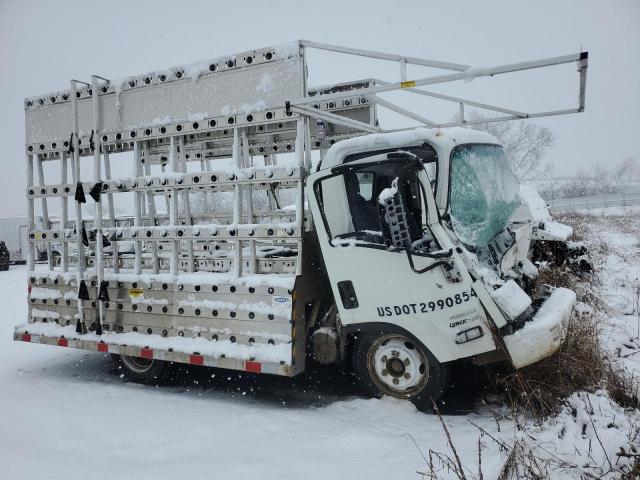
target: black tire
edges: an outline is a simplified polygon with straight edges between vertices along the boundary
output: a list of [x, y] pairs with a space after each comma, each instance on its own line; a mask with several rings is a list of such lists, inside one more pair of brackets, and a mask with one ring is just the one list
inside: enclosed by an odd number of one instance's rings
[[362, 388], [368, 395], [378, 398], [384, 395], [410, 400], [419, 410], [430, 410], [442, 395], [446, 388], [449, 368], [447, 364], [440, 363], [424, 345], [404, 330], [376, 330], [359, 334], [353, 352], [353, 361], [354, 373]]
[[126, 379], [139, 383], [152, 384], [156, 384], [160, 383], [164, 380], [167, 369], [169, 363], [165, 361], [122, 355], [111, 355], [112, 360], [114, 361], [119, 372], [123, 373]]
[[0, 271], [8, 271], [10, 267], [10, 266], [9, 262], [2, 262], [4, 263], [0, 263]]

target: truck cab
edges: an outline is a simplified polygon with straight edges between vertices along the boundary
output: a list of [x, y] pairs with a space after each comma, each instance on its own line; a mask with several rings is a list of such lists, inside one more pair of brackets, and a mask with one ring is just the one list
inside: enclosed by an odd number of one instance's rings
[[[483, 132], [456, 128], [447, 130], [426, 129], [349, 139], [331, 148], [307, 183], [307, 194], [330, 287], [335, 301], [335, 316], [331, 326], [345, 356], [345, 352], [363, 386], [373, 394], [382, 393], [423, 403], [438, 397], [443, 390], [451, 362], [467, 358], [481, 364], [504, 359], [519, 368], [546, 357], [559, 348], [576, 296], [566, 289], [526, 292], [537, 271], [528, 258], [534, 230], [539, 228], [519, 195], [519, 187], [498, 140]], [[553, 318], [537, 318], [550, 301], [555, 305]]]

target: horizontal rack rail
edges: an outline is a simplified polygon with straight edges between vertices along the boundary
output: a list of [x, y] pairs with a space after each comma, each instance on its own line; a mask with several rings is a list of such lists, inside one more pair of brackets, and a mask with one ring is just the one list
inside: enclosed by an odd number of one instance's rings
[[[236, 184], [246, 185], [250, 184], [257, 188], [266, 187], [270, 184], [278, 183], [282, 186], [294, 187], [301, 177], [302, 173], [300, 167], [267, 166], [269, 167], [256, 167], [245, 169], [232, 169], [207, 171], [184, 174], [163, 174], [127, 179], [117, 179], [100, 182], [100, 195], [111, 192], [125, 192], [153, 190], [159, 194], [170, 189], [189, 189], [197, 192], [207, 188], [219, 191], [232, 191]], [[64, 196], [76, 196], [76, 184], [54, 184], [28, 188], [27, 195], [34, 198]], [[89, 191], [96, 186], [89, 182], [82, 182], [83, 191]]]

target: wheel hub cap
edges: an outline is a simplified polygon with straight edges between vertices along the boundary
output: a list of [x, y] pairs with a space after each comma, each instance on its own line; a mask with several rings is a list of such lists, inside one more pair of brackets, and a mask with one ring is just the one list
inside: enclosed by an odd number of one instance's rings
[[404, 375], [405, 371], [405, 366], [403, 362], [398, 358], [393, 358], [386, 361], [386, 369], [391, 376], [398, 378]]
[[407, 397], [421, 390], [428, 378], [428, 365], [424, 356], [409, 339], [398, 335], [388, 335], [382, 337], [371, 346], [368, 357], [369, 361], [369, 369], [374, 379], [384, 393], [398, 397]]

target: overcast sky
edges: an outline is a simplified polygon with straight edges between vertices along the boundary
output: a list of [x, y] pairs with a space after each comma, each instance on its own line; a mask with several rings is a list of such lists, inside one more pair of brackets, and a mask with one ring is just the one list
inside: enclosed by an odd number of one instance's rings
[[[611, 164], [630, 156], [640, 159], [638, 108], [640, 104], [640, 0], [594, 1], [538, 1], [534, 2], [486, 1], [316, 1], [107, 1], [103, 2], [0, 0], [1, 128], [3, 173], [0, 178], [0, 217], [26, 214], [23, 98], [68, 87], [70, 77], [89, 81], [91, 74], [114, 78], [303, 38], [323, 42], [481, 66], [496, 65], [584, 51], [590, 52], [586, 113], [534, 121], [550, 127], [558, 140], [548, 156], [558, 175], [591, 168], [595, 163]], [[439, 91], [453, 93], [527, 110], [576, 106], [577, 78], [573, 67], [542, 76], [516, 76], [512, 84], [491, 80], [441, 87]], [[368, 65], [339, 56], [318, 55], [310, 60], [310, 85], [375, 76], [397, 81], [397, 72], [388, 65]], [[401, 98], [422, 115], [446, 121], [452, 114], [436, 104]], [[382, 127], [396, 127], [398, 118], [381, 116]], [[414, 70], [409, 76], [435, 74]]]

